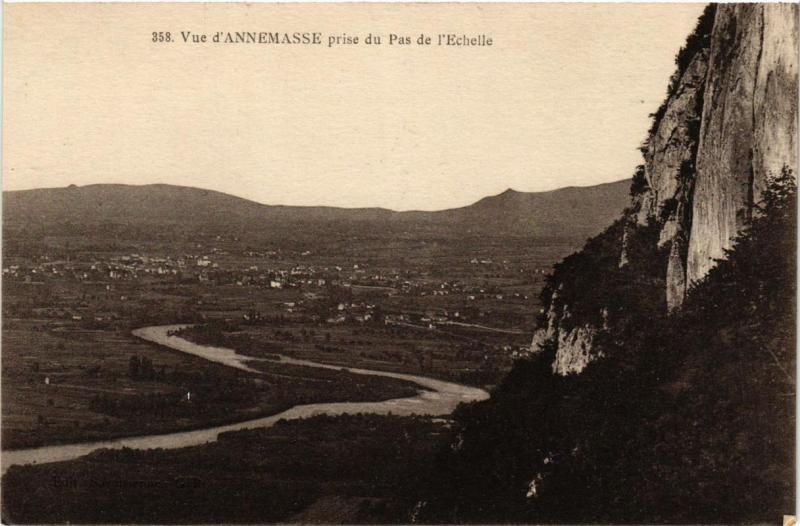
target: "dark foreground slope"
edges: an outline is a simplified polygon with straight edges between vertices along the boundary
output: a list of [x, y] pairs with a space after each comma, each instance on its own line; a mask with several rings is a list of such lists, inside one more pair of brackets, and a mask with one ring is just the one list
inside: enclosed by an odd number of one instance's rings
[[[504, 522], [729, 523], [773, 522], [794, 511], [795, 362], [796, 188], [793, 176], [787, 171], [766, 190], [758, 217], [735, 239], [734, 249], [688, 295], [682, 311], [669, 317], [663, 309], [663, 281], [645, 282], [646, 268], [619, 268], [606, 263], [617, 249], [615, 226], [591, 241], [555, 278], [559, 279], [580, 267], [583, 279], [594, 280], [609, 293], [604, 296], [610, 307], [628, 310], [629, 316], [610, 330], [614, 337], [602, 342], [606, 356], [579, 375], [554, 376], [551, 367], [556, 349], [548, 348], [529, 360], [520, 361], [489, 401], [463, 409], [457, 416], [459, 432], [450, 447], [444, 449], [420, 498], [428, 503], [427, 519], [436, 522]], [[655, 237], [642, 236], [638, 260], [659, 258]]]
[[305, 232], [372, 233], [409, 231], [449, 237], [477, 234], [582, 238], [595, 234], [620, 213], [628, 199], [628, 183], [622, 181], [587, 187], [572, 187], [546, 192], [528, 193], [509, 190], [499, 195], [485, 198], [470, 206], [435, 212], [398, 212], [377, 208], [350, 209], [323, 207], [269, 206], [214, 191], [168, 185], [129, 186], [125, 185], [100, 185], [7, 192], [3, 193], [3, 212], [4, 228], [7, 235], [73, 235], [114, 233], [123, 238], [150, 236], [157, 232], [199, 232], [257, 238], [273, 238]]
[[529, 359], [520, 361], [489, 401], [460, 411], [458, 435], [450, 448], [443, 450], [430, 486], [418, 499], [427, 501], [427, 519], [439, 522], [514, 522], [709, 523], [772, 522], [794, 512], [796, 213], [795, 191], [797, 95], [797, 8], [791, 5], [711, 4], [676, 57], [676, 71], [642, 147], [643, 161], [631, 183], [632, 204], [614, 224], [555, 267], [541, 296], [543, 309]]
[[35, 466], [13, 466], [3, 478], [3, 523], [13, 524], [255, 524], [295, 522], [309, 524], [409, 522], [402, 499], [397, 498], [398, 481], [410, 481], [421, 471], [441, 442], [444, 426], [428, 418], [369, 415], [320, 416], [302, 420], [283, 421], [271, 428], [224, 433], [216, 443], [177, 450], [105, 450], [73, 461]]

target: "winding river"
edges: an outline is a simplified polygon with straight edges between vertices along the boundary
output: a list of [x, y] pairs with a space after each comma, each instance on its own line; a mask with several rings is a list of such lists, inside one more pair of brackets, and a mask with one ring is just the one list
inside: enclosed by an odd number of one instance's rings
[[[282, 419], [298, 419], [322, 414], [333, 415], [362, 413], [404, 415], [429, 415], [433, 416], [450, 414], [459, 403], [484, 400], [490, 395], [482, 389], [415, 375], [356, 368], [349, 368], [280, 356], [280, 360], [270, 360], [273, 362], [336, 370], [343, 370], [356, 374], [388, 377], [413, 382], [423, 388], [416, 396], [375, 402], [348, 402], [299, 405], [277, 414], [231, 424], [187, 431], [27, 449], [3, 451], [0, 457], [3, 474], [11, 465], [58, 462], [75, 459], [100, 449], [118, 449], [122, 448], [143, 449], [172, 449], [198, 445], [215, 441], [222, 432], [270, 427]], [[246, 364], [257, 359], [239, 354], [234, 350], [225, 348], [199, 345], [169, 334], [188, 325], [163, 325], [133, 330], [133, 336], [178, 351], [194, 355], [213, 362], [250, 372], [260, 373], [256, 370]]]

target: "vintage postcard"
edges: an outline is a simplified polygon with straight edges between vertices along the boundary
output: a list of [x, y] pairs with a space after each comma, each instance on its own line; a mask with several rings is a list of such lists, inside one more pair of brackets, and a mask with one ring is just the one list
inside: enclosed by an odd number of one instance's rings
[[2, 220], [2, 522], [10, 524], [477, 524], [754, 524], [795, 523], [796, 255], [798, 144], [798, 4], [454, 3], [207, 3], [17, 3], [3, 5]]

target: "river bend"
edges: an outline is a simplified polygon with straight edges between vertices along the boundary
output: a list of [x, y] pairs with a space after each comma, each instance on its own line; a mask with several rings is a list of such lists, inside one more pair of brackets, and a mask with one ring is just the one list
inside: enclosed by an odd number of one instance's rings
[[[215, 441], [222, 432], [270, 427], [282, 419], [295, 419], [324, 414], [333, 415], [364, 413], [378, 414], [439, 416], [451, 413], [459, 403], [478, 401], [488, 398], [488, 393], [482, 389], [416, 375], [338, 366], [280, 356], [280, 360], [270, 360], [277, 363], [346, 371], [357, 374], [388, 377], [413, 382], [423, 388], [416, 396], [375, 402], [346, 402], [299, 405], [277, 414], [236, 423], [195, 430], [53, 446], [4, 451], [0, 455], [3, 474], [11, 465], [58, 462], [75, 459], [101, 449], [152, 449], [156, 448], [171, 449], [193, 446]], [[133, 335], [141, 339], [173, 350], [191, 354], [216, 363], [250, 372], [260, 373], [246, 364], [257, 359], [239, 354], [235, 350], [219, 347], [200, 345], [170, 334], [188, 325], [164, 325], [141, 328], [133, 331]]]

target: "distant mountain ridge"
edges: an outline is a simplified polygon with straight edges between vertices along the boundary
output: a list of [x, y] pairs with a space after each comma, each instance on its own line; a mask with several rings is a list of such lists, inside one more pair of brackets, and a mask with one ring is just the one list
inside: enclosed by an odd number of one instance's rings
[[500, 194], [484, 198], [469, 206], [439, 211], [396, 211], [380, 208], [341, 208], [321, 206], [301, 206], [267, 205], [216, 191], [162, 184], [136, 186], [107, 184], [3, 192], [3, 228], [19, 230], [33, 229], [58, 231], [66, 225], [79, 230], [89, 230], [100, 225], [143, 227], [201, 228], [205, 231], [232, 231], [255, 234], [260, 230], [301, 225], [323, 229], [372, 226], [385, 229], [416, 230], [445, 235], [479, 234], [583, 237], [597, 233], [625, 207], [629, 198], [629, 180], [587, 187], [568, 187], [546, 192], [527, 193], [508, 190]]

